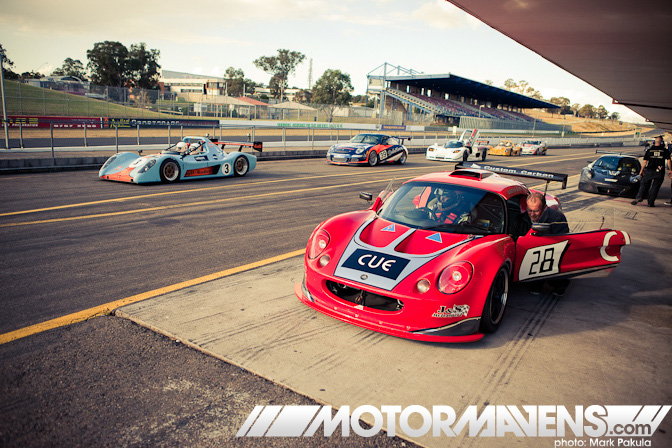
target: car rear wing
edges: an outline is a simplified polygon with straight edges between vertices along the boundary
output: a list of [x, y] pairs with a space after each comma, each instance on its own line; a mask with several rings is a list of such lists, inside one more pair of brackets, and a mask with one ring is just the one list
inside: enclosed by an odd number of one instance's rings
[[238, 151], [242, 151], [243, 147], [250, 147], [254, 150], [262, 152], [262, 142], [240, 142], [218, 141], [213, 141], [211, 142], [217, 145], [221, 145], [223, 150], [227, 145], [239, 146]]
[[473, 162], [463, 162], [456, 164], [455, 170], [470, 169], [478, 169], [485, 170], [500, 174], [504, 174], [512, 176], [537, 179], [546, 181], [546, 189], [551, 181], [562, 182], [562, 189], [566, 189], [568, 177], [568, 174], [541, 171], [499, 166], [486, 165]]
[[599, 149], [595, 150], [596, 154], [600, 153], [601, 154], [605, 154], [624, 155], [636, 157], [640, 157], [641, 155], [642, 154], [624, 152], [616, 151], [612, 151], [606, 150]]

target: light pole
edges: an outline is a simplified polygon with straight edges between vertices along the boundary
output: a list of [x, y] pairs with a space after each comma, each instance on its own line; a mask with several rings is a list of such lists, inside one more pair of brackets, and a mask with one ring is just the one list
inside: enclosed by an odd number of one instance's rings
[[3, 64], [4, 58], [4, 53], [0, 53], [0, 87], [2, 98], [2, 106], [4, 130], [5, 144], [5, 149], [10, 149], [9, 145], [8, 132], [8, 126], [6, 108], [5, 88], [4, 81], [4, 68]]

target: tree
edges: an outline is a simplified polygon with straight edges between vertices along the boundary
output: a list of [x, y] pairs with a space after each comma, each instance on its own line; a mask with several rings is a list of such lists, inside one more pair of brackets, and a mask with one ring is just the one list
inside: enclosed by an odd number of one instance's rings
[[484, 83], [490, 86], [492, 86], [494, 84], [492, 80], [487, 79], [487, 80], [484, 81]]
[[580, 104], [576, 103], [575, 103], [571, 105], [570, 109], [574, 116], [578, 116], [578, 112], [580, 109]]
[[39, 72], [35, 71], [31, 71], [29, 72], [24, 72], [20, 75], [20, 79], [24, 80], [31, 79], [40, 79], [44, 77], [44, 75]]
[[18, 79], [19, 75], [15, 73], [12, 69], [14, 66], [14, 62], [9, 59], [6, 55], [6, 51], [0, 43], [0, 56], [3, 61], [3, 74], [5, 79]]
[[351, 82], [350, 75], [337, 70], [330, 69], [325, 71], [323, 75], [317, 80], [313, 89], [312, 102], [323, 105], [323, 109], [328, 117], [328, 121], [332, 120], [333, 114], [337, 106], [349, 105], [352, 98], [351, 93], [354, 89]]
[[596, 116], [600, 119], [602, 120], [608, 117], [609, 115], [609, 113], [606, 108], [602, 105], [599, 105], [596, 111]]
[[94, 44], [94, 48], [87, 51], [88, 62], [87, 67], [91, 75], [91, 80], [95, 85], [152, 89], [156, 88], [158, 83], [158, 74], [160, 67], [158, 60], [160, 54], [159, 50], [147, 49], [145, 42], [131, 45], [130, 51], [124, 45], [119, 42], [106, 41]]
[[610, 117], [611, 119], [611, 120], [615, 121], [619, 120], [620, 116], [621, 115], [617, 112], [613, 112]]
[[225, 70], [225, 78], [227, 83], [226, 87], [227, 95], [239, 97], [248, 94], [253, 94], [257, 85], [255, 82], [244, 77], [244, 73], [242, 69], [236, 69], [231, 66]]
[[583, 117], [590, 118], [594, 118], [596, 114], [596, 110], [592, 105], [588, 104], [587, 104], [583, 106], [578, 110], [578, 116]]
[[63, 63], [62, 67], [55, 69], [52, 73], [52, 75], [59, 76], [73, 76], [85, 81], [87, 80], [86, 73], [83, 64], [80, 60], [74, 60], [71, 58], [66, 58]]
[[518, 85], [511, 77], [504, 82], [504, 86], [507, 90], [512, 91], [514, 91], [516, 88], [517, 90]]
[[290, 51], [286, 49], [278, 49], [278, 56], [263, 56], [253, 61], [256, 66], [272, 76], [269, 87], [273, 93], [273, 82], [277, 87], [275, 97], [282, 100], [284, 96], [284, 89], [286, 88], [289, 75], [294, 73], [297, 66], [305, 59], [305, 55], [299, 52], [294, 51]]
[[352, 98], [351, 93], [354, 89], [351, 82], [350, 75], [343, 73], [339, 70], [332, 70], [330, 69], [325, 71], [323, 75], [317, 81], [313, 89], [313, 102], [323, 104], [348, 105]]
[[126, 86], [145, 89], [156, 89], [158, 84], [160, 66], [158, 60], [160, 54], [159, 50], [152, 49], [148, 50], [145, 43], [131, 45], [126, 62], [126, 71], [128, 78]]
[[569, 98], [563, 97], [553, 97], [548, 101], [561, 107], [559, 110], [555, 109], [549, 109], [548, 112], [552, 114], [557, 111], [559, 114], [564, 115], [571, 113], [570, 102]]
[[87, 51], [87, 57], [89, 61], [87, 67], [91, 75], [91, 80], [94, 84], [104, 86], [113, 86], [120, 87], [125, 86], [128, 80], [127, 62], [128, 54], [128, 50], [124, 45], [119, 42], [106, 41], [94, 44], [93, 49]]
[[310, 90], [304, 89], [300, 89], [295, 95], [294, 101], [301, 103], [307, 103], [311, 102], [312, 96], [312, 91]]

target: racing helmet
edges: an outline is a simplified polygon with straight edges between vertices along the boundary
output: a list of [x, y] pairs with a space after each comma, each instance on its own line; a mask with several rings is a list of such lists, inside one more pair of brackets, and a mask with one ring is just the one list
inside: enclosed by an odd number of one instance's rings
[[181, 141], [177, 143], [176, 148], [179, 151], [183, 151], [189, 145], [185, 142]]
[[439, 202], [449, 204], [456, 202], [458, 198], [457, 194], [454, 190], [446, 188], [437, 188], [436, 192]]
[[189, 150], [192, 151], [197, 150], [201, 148], [201, 144], [199, 143], [191, 143], [189, 146]]

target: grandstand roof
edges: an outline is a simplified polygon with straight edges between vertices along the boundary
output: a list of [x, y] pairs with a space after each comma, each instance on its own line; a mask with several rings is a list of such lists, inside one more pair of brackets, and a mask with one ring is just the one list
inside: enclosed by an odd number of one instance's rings
[[[514, 106], [521, 108], [558, 108], [559, 106], [551, 103], [533, 98], [456, 75], [448, 73], [432, 75], [422, 74], [393, 76], [388, 75], [383, 78], [389, 82], [397, 82], [408, 85], [447, 93], [455, 94], [476, 99]], [[369, 78], [382, 79], [384, 76], [376, 75], [369, 75]]]

